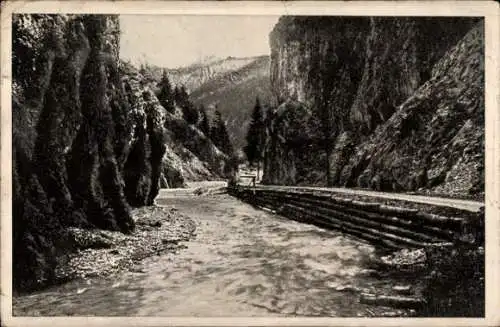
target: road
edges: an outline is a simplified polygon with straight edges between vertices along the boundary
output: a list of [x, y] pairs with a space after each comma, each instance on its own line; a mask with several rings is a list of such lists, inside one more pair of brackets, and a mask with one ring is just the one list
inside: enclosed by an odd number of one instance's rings
[[283, 189], [281, 190], [295, 189], [321, 191], [335, 193], [375, 197], [386, 199], [408, 201], [418, 203], [428, 204], [440, 206], [446, 206], [469, 211], [479, 211], [481, 207], [484, 207], [484, 202], [475, 201], [440, 197], [407, 194], [403, 193], [397, 193], [381, 192], [355, 189], [332, 187], [327, 188], [325, 187], [316, 187], [278, 186], [258, 185], [257, 188], [268, 189]]
[[137, 269], [104, 279], [89, 280], [84, 285], [74, 282], [30, 295], [24, 296], [16, 300], [15, 313], [23, 315], [91, 315], [122, 316], [205, 316], [209, 317], [234, 316], [305, 316], [356, 317], [390, 315], [404, 315], [408, 312], [383, 307], [369, 306], [358, 303], [361, 292], [388, 294], [397, 283], [418, 283], [377, 277], [366, 265], [368, 258], [376, 252], [373, 246], [335, 231], [327, 231], [317, 227], [292, 221], [253, 207], [227, 195], [197, 196], [184, 190], [162, 190], [157, 200], [157, 205], [173, 207], [196, 220], [197, 234], [195, 239], [185, 243], [187, 247], [178, 253], [170, 253], [145, 259]]

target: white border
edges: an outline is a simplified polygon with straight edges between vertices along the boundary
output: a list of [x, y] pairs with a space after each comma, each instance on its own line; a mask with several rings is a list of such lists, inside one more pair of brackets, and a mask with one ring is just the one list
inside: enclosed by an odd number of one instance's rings
[[[327, 326], [430, 326], [500, 326], [500, 302], [499, 247], [500, 243], [499, 214], [500, 208], [499, 204], [500, 158], [498, 153], [500, 144], [499, 136], [500, 126], [499, 107], [500, 67], [498, 63], [499, 55], [499, 6], [493, 1], [356, 1], [352, 2], [322, 1], [279, 2], [263, 1], [218, 2], [212, 1], [64, 1], [8, 1], [2, 3], [1, 20], [1, 138], [1, 200], [0, 204], [1, 218], [1, 319], [6, 326], [78, 326], [82, 325], [117, 326], [170, 326], [174, 325], [193, 326]], [[485, 16], [485, 33], [486, 144], [486, 292], [486, 319], [438, 318], [250, 318], [138, 317], [109, 318], [97, 317], [20, 318], [12, 317], [11, 302], [12, 287], [11, 264], [12, 257], [11, 248], [12, 237], [11, 232], [11, 127], [11, 16], [12, 12], [39, 13], [74, 13], [161, 14], [184, 15], [189, 14], [220, 15], [326, 15], [379, 16]]]

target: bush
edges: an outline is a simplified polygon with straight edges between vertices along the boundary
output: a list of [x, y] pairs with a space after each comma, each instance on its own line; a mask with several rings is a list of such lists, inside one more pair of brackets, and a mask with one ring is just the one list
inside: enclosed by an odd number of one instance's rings
[[485, 263], [484, 248], [476, 245], [467, 245], [463, 244], [453, 246], [453, 248], [448, 247], [444, 248], [429, 248], [426, 252], [428, 263], [429, 273], [426, 277], [426, 287], [423, 294], [427, 302], [427, 305], [422, 315], [432, 317], [484, 317], [485, 313], [485, 286], [484, 282], [485, 270]]

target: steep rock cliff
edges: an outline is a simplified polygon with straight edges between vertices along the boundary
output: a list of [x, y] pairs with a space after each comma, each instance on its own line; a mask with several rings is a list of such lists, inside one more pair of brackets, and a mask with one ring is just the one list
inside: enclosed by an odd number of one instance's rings
[[314, 163], [309, 160], [314, 158], [311, 154], [311, 143], [309, 139], [310, 133], [308, 129], [308, 122], [311, 118], [311, 113], [307, 108], [297, 101], [287, 101], [281, 105], [276, 109], [270, 109], [267, 114], [265, 121], [267, 132], [266, 142], [264, 147], [266, 154], [264, 158], [264, 172], [262, 180], [266, 183], [276, 185], [289, 185], [300, 184], [310, 168], [314, 167]]
[[54, 268], [63, 253], [72, 250], [65, 231], [68, 226], [94, 227], [131, 232], [135, 226], [130, 214], [129, 204], [138, 205], [151, 204], [158, 191], [165, 130], [163, 108], [150, 103], [146, 94], [131, 97], [123, 87], [120, 75], [118, 54], [119, 34], [118, 17], [109, 15], [26, 15], [13, 17], [13, 254], [13, 274], [15, 287], [32, 288], [52, 281]]
[[[434, 75], [434, 67], [443, 56], [450, 56], [449, 50], [479, 21], [474, 18], [336, 17], [298, 17], [288, 16], [280, 19], [270, 36], [271, 51], [271, 81], [275, 98], [278, 104], [292, 100], [298, 101], [312, 113], [311, 118], [302, 123], [310, 126], [308, 138], [311, 156], [316, 158], [310, 163], [304, 162], [302, 181], [294, 179], [283, 180], [276, 177], [284, 173], [265, 166], [264, 182], [272, 181], [289, 184], [304, 183], [371, 187], [365, 183], [359, 185], [357, 178], [369, 164], [364, 161], [350, 170], [344, 166], [353, 166], [349, 159], [355, 155], [360, 144], [367, 141], [378, 127], [386, 123], [398, 111], [400, 106]], [[266, 153], [272, 156], [286, 150], [269, 144]], [[409, 190], [409, 185], [400, 186], [395, 189]], [[481, 132], [481, 124], [471, 127]], [[475, 70], [480, 72], [481, 67], [477, 66]]]
[[130, 204], [134, 206], [151, 205], [159, 190], [161, 174], [163, 169], [162, 164], [163, 156], [166, 151], [166, 133], [165, 124], [167, 112], [161, 105], [154, 93], [144, 81], [141, 75], [136, 71], [122, 65], [121, 69], [122, 83], [129, 109], [125, 118], [127, 135], [122, 141], [126, 140], [127, 158], [121, 161], [125, 183], [125, 193]]
[[343, 170], [341, 180], [342, 184], [354, 186], [369, 187], [381, 190], [416, 190], [420, 188], [429, 189], [441, 194], [458, 195], [484, 194], [484, 62], [483, 25], [476, 25], [455, 47], [450, 49], [432, 69], [431, 78], [403, 103], [387, 122], [379, 126], [369, 139], [358, 146], [357, 150]]

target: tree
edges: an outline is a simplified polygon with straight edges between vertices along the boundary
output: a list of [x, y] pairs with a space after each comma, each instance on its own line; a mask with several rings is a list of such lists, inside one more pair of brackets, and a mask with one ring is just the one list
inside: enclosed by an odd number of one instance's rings
[[143, 63], [141, 63], [140, 66], [139, 73], [143, 75], [143, 76], [147, 73], [146, 70], [146, 65]]
[[219, 125], [222, 118], [220, 113], [217, 109], [214, 114], [214, 118], [210, 131], [210, 137], [213, 143], [218, 147], [219, 147], [221, 143], [219, 139]]
[[183, 115], [184, 119], [190, 124], [196, 124], [199, 118], [199, 114], [198, 110], [190, 100], [187, 92], [185, 87], [181, 86], [179, 89], [177, 86], [174, 90], [174, 95], [175, 103], [181, 108]]
[[223, 120], [220, 112], [217, 109], [215, 112], [215, 117], [212, 128], [210, 134], [212, 140], [215, 145], [223, 152], [229, 156], [233, 156], [234, 150], [230, 140], [224, 120]]
[[199, 129], [208, 137], [210, 137], [210, 125], [208, 116], [205, 108], [203, 104], [201, 104], [199, 108], [199, 111], [201, 119], [199, 123]]
[[175, 101], [178, 106], [181, 107], [181, 108], [186, 106], [187, 102], [189, 102], [189, 96], [184, 86], [183, 85], [179, 88], [178, 86], [174, 91]]
[[176, 85], [173, 92], [174, 97], [174, 101], [177, 106], [180, 106], [180, 90], [178, 86]]
[[168, 77], [166, 70], [163, 70], [163, 74], [162, 79], [159, 84], [160, 90], [160, 92], [158, 98], [161, 104], [168, 112], [173, 113], [175, 112], [174, 94], [169, 80]]
[[188, 101], [180, 108], [182, 108], [183, 114], [184, 119], [190, 124], [194, 125], [198, 123], [199, 117], [199, 112], [197, 108], [189, 101]]
[[244, 149], [248, 162], [252, 167], [255, 162], [257, 163], [257, 179], [259, 179], [260, 163], [262, 159], [263, 155], [264, 137], [264, 123], [262, 109], [259, 98], [257, 96], [256, 101], [247, 133], [246, 138], [247, 143]]

